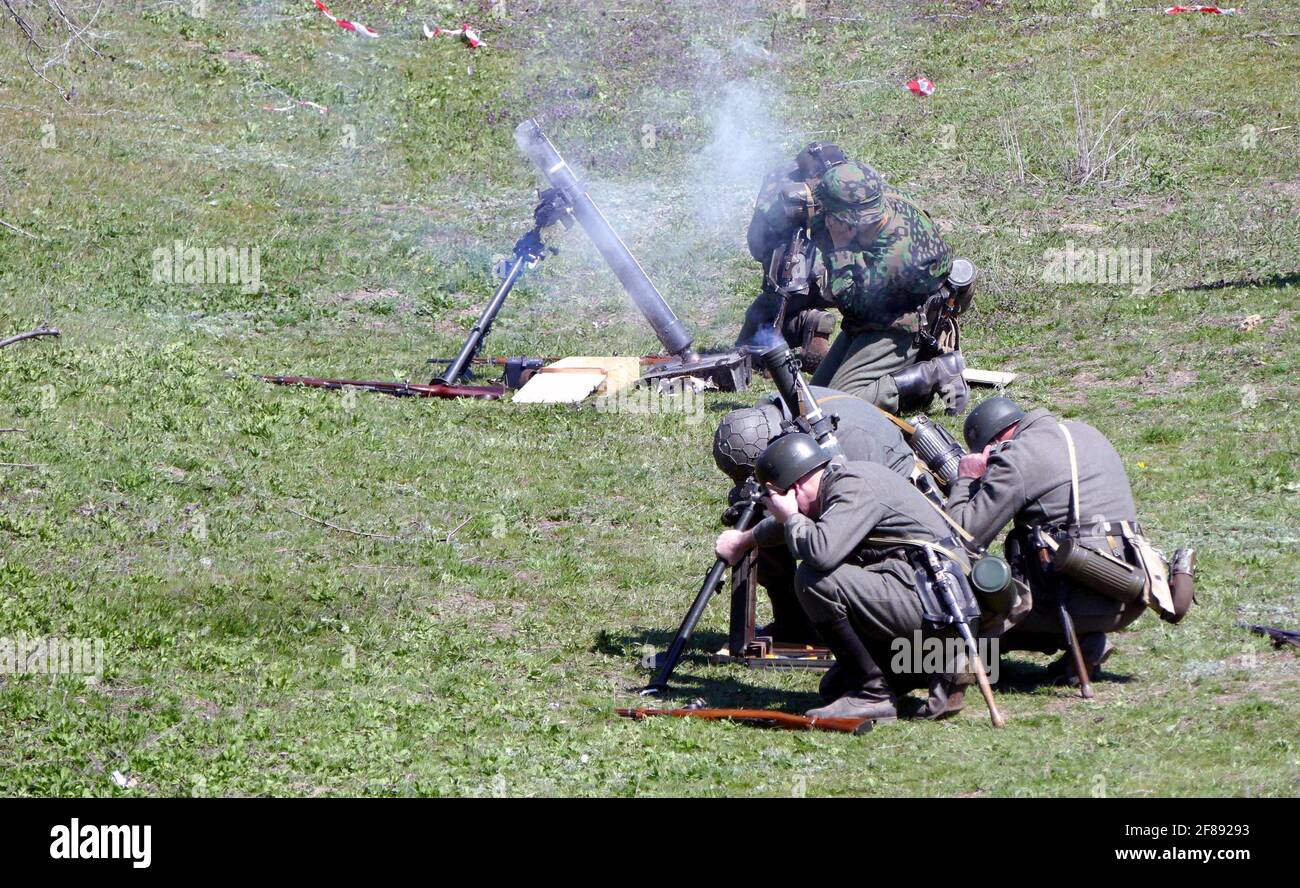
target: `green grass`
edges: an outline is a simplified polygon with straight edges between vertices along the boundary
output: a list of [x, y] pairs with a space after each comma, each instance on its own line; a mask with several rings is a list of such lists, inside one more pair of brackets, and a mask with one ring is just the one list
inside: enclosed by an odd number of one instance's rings
[[[0, 329], [17, 331], [48, 318], [65, 335], [0, 350], [0, 428], [0, 461], [39, 467], [0, 466], [0, 634], [104, 639], [102, 681], [0, 675], [0, 792], [7, 794], [681, 794], [1296, 795], [1295, 658], [1234, 627], [1241, 620], [1300, 626], [1296, 300], [1300, 209], [1295, 38], [1300, 14], [1284, 2], [1250, 2], [1235, 20], [1120, 9], [1094, 20], [1085, 2], [811, 3], [803, 20], [785, 6], [623, 2], [615, 13], [563, 4], [514, 4], [500, 22], [469, 4], [351, 2], [334, 10], [382, 31], [376, 42], [347, 35], [300, 2], [214, 4], [207, 20], [158, 4], [126, 5], [95, 59], [66, 72], [79, 94], [68, 104], [26, 69], [9, 22], [0, 31], [0, 218], [36, 236], [0, 229]], [[528, 226], [536, 177], [509, 137], [517, 120], [537, 114], [702, 344], [730, 342], [758, 277], [742, 246], [754, 165], [712, 143], [728, 116], [758, 155], [832, 137], [917, 195], [985, 275], [964, 342], [974, 364], [1021, 372], [1014, 395], [1100, 426], [1124, 454], [1143, 518], [1159, 546], [1198, 545], [1200, 605], [1175, 629], [1147, 615], [1122, 637], [1093, 703], [1033, 683], [1045, 659], [1021, 654], [1003, 663], [1006, 731], [992, 732], [976, 701], [952, 722], [890, 724], [861, 739], [669, 720], [634, 725], [612, 715], [646, 679], [643, 647], [665, 644], [708, 564], [725, 486], [707, 454], [713, 424], [738, 396], [708, 395], [704, 420], [467, 402], [423, 402], [264, 387], [255, 372], [427, 379], [426, 357], [452, 352], [493, 286], [489, 267]], [[656, 343], [578, 230], [511, 297], [488, 346], [494, 354], [637, 353]], [[258, 246], [264, 291], [153, 283], [151, 253], [179, 239], [196, 246]], [[683, 696], [798, 710], [814, 702], [815, 678], [715, 667], [691, 657], [678, 673]], [[1153, 248], [1153, 289], [1044, 283], [1045, 250], [1075, 246]], [[1123, 111], [1113, 133], [1132, 143], [1107, 174], [1079, 183], [1075, 99], [1091, 121]], [[420, 21], [480, 23], [488, 50], [418, 39]], [[697, 648], [720, 644], [727, 615], [719, 600], [705, 618]], [[919, 73], [938, 84], [927, 100], [901, 87]], [[285, 95], [331, 108], [276, 113]], [[332, 531], [296, 512], [383, 538]], [[139, 782], [123, 791], [109, 777], [117, 769]]]

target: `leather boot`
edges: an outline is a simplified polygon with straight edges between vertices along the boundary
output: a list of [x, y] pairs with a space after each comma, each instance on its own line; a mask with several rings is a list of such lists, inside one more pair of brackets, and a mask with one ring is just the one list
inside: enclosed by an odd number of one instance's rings
[[955, 672], [933, 675], [929, 685], [929, 696], [927, 702], [917, 714], [917, 717], [932, 720], [944, 719], [960, 712], [964, 707], [964, 699], [966, 688], [975, 681], [975, 675], [968, 668], [965, 651], [961, 653], [960, 662], [954, 664]]
[[786, 327], [786, 340], [793, 347], [797, 344], [801, 349], [801, 362], [803, 371], [809, 375], [815, 372], [829, 351], [836, 321], [833, 313], [818, 309], [806, 309], [798, 314]]
[[[1080, 649], [1085, 663], [1088, 668], [1090, 681], [1095, 680], [1103, 664], [1113, 652], [1114, 646], [1105, 633], [1086, 633], [1079, 637]], [[1078, 686], [1079, 682], [1072, 654], [1068, 649], [1060, 658], [1048, 665], [1047, 670], [1048, 676], [1058, 683], [1066, 683], [1072, 686]]]
[[832, 717], [880, 720], [897, 718], [897, 712], [893, 695], [882, 673], [845, 616], [836, 620], [818, 624], [817, 629], [836, 659], [845, 692], [830, 704], [810, 710], [805, 714], [814, 718]]
[[969, 399], [969, 390], [962, 375], [965, 368], [964, 359], [960, 351], [954, 351], [903, 369], [891, 374], [897, 388], [900, 406], [913, 404], [925, 406], [936, 393], [942, 396], [946, 404], [945, 412], [955, 416], [964, 410]]

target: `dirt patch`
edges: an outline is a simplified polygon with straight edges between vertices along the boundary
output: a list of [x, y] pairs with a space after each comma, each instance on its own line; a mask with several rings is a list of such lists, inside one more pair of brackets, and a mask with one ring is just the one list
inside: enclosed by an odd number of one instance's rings
[[1155, 395], [1166, 394], [1186, 387], [1198, 381], [1199, 375], [1196, 371], [1181, 369], [1174, 370], [1165, 375], [1163, 379], [1158, 381], [1158, 373], [1152, 368], [1146, 368], [1142, 377], [1142, 393], [1148, 395]]
[[413, 314], [418, 306], [416, 300], [393, 288], [365, 288], [360, 290], [333, 294], [322, 299], [323, 304], [362, 309], [372, 306], [381, 306], [387, 303], [392, 305], [392, 311], [396, 314]]

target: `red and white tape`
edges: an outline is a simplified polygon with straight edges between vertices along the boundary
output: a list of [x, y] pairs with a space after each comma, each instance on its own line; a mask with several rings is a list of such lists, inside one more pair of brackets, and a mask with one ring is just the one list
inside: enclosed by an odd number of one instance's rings
[[460, 38], [470, 49], [476, 49], [485, 45], [476, 31], [467, 23], [462, 23], [461, 27], [454, 29], [447, 29], [436, 25], [431, 31], [427, 24], [422, 26], [424, 35], [428, 39], [434, 39], [440, 37]]
[[1237, 15], [1239, 11], [1235, 8], [1224, 9], [1216, 6], [1197, 5], [1189, 6], [1176, 5], [1165, 9], [1164, 14], [1169, 15], [1185, 13], [1198, 13], [1216, 15]]
[[328, 18], [341, 28], [372, 38], [376, 38], [380, 35], [371, 29], [360, 23], [351, 21], [337, 17], [331, 13], [322, 0], [314, 0], [316, 7]]
[[933, 94], [935, 90], [933, 82], [923, 76], [909, 81], [906, 84], [907, 89], [919, 96], [925, 97]]

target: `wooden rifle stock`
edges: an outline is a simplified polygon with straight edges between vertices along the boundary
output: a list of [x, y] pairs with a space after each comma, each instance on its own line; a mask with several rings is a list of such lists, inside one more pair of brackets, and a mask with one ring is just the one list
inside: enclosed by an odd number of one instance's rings
[[656, 716], [734, 721], [766, 727], [789, 730], [823, 730], [855, 734], [863, 734], [872, 729], [875, 721], [833, 717], [817, 718], [770, 710], [755, 709], [707, 708], [650, 709], [616, 708], [616, 714], [637, 720]]
[[257, 379], [274, 384], [303, 386], [336, 390], [351, 388], [403, 397], [471, 398], [484, 399], [499, 399], [505, 394], [505, 388], [496, 385], [482, 386], [434, 384], [415, 384], [399, 382], [321, 378], [302, 376], [275, 376], [259, 375]]

